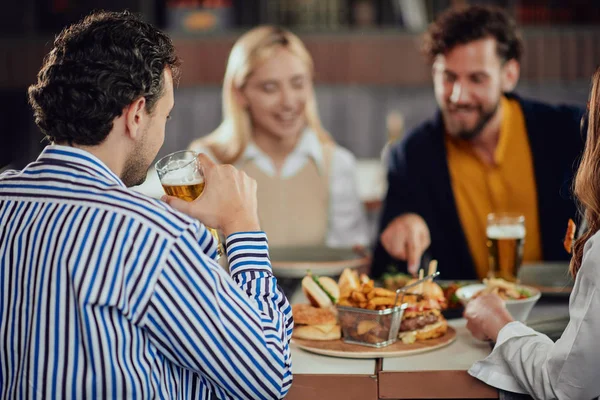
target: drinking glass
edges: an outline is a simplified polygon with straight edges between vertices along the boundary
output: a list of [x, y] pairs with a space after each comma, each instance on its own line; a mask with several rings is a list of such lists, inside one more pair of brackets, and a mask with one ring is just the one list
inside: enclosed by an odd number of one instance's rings
[[[155, 165], [156, 170], [162, 186], [167, 195], [176, 197], [189, 202], [194, 200], [202, 194], [205, 188], [205, 181], [203, 172], [200, 164], [197, 158], [197, 152], [185, 150], [172, 153], [160, 159]], [[207, 228], [217, 243], [217, 257], [220, 258], [224, 253], [223, 247], [217, 230], [209, 227]]]
[[522, 262], [526, 231], [525, 226], [525, 216], [519, 213], [514, 213], [505, 212], [501, 213], [492, 213], [487, 216], [487, 244], [489, 252], [489, 263], [488, 278], [500, 277], [507, 280], [513, 281], [517, 281], [518, 272]]

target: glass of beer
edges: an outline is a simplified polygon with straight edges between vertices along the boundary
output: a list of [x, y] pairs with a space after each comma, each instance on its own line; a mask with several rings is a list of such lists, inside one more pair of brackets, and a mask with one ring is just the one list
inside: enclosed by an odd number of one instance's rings
[[[162, 186], [167, 195], [176, 197], [189, 202], [197, 198], [203, 193], [205, 186], [205, 181], [203, 172], [200, 164], [197, 158], [197, 152], [184, 150], [172, 153], [160, 159], [155, 165], [156, 170]], [[207, 227], [213, 237], [217, 243], [217, 257], [220, 258], [224, 253], [222, 244], [217, 230], [212, 228]]]
[[493, 213], [488, 215], [487, 220], [487, 244], [489, 252], [489, 263], [488, 278], [499, 277], [511, 281], [517, 281], [518, 272], [522, 262], [526, 230], [525, 227], [525, 219], [524, 215], [517, 213]]

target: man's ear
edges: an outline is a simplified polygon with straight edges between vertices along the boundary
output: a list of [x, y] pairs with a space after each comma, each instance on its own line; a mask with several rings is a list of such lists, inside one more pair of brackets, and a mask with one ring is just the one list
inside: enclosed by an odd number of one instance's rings
[[520, 75], [520, 65], [518, 61], [513, 58], [505, 63], [502, 67], [502, 88], [503, 92], [512, 92], [515, 88], [518, 82]]
[[127, 135], [134, 140], [138, 139], [138, 136], [142, 131], [141, 127], [145, 124], [146, 120], [149, 116], [145, 109], [145, 104], [146, 102], [145, 97], [140, 97], [130, 104], [125, 110], [126, 132]]

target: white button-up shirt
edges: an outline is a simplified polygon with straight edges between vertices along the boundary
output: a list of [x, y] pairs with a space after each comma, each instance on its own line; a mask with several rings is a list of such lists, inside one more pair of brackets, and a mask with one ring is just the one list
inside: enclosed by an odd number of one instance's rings
[[600, 397], [600, 346], [598, 342], [600, 331], [600, 234], [596, 233], [585, 245], [582, 267], [578, 273], [570, 300], [569, 307], [570, 321], [561, 338], [554, 343], [551, 339], [518, 322], [509, 323], [500, 331], [495, 348], [487, 358], [474, 364], [469, 371], [471, 375], [494, 387], [518, 393], [528, 393], [536, 399], [591, 399]]

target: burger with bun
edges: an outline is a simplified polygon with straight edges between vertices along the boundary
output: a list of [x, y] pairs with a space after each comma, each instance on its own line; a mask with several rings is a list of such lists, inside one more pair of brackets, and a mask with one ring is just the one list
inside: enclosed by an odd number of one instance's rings
[[334, 308], [320, 308], [314, 307], [308, 304], [295, 304], [291, 307], [294, 320], [294, 324], [293, 337], [298, 339], [315, 340], [335, 340], [341, 338], [341, 328], [337, 321], [337, 316]]
[[[426, 299], [436, 300], [441, 310], [445, 310], [447, 307], [447, 301], [443, 290], [441, 286], [431, 280], [427, 280], [417, 287], [413, 292], [418, 293]], [[412, 279], [406, 284], [409, 285], [417, 281], [416, 279]]]
[[420, 341], [437, 338], [446, 334], [448, 326], [446, 320], [441, 313], [440, 304], [435, 299], [427, 298], [421, 295], [408, 295], [403, 300], [409, 304], [404, 312], [399, 333], [399, 337], [404, 343], [408, 344]]
[[296, 304], [292, 306], [292, 312], [294, 320], [294, 324], [293, 337], [297, 339], [318, 340], [335, 340], [341, 338], [341, 329], [337, 319], [337, 312], [334, 306], [337, 302], [340, 295], [340, 291], [337, 283], [331, 278], [309, 274], [302, 279], [302, 289], [310, 304]]

